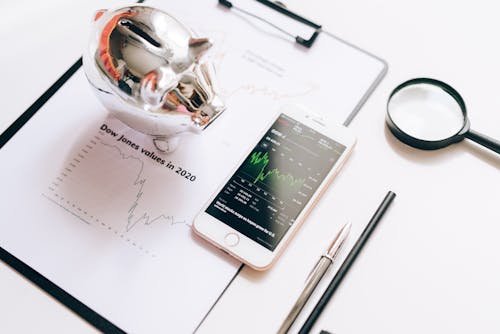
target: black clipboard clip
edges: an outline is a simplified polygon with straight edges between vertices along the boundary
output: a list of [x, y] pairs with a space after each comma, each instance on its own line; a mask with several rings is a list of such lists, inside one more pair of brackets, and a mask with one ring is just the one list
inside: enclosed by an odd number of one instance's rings
[[307, 39], [300, 36], [295, 36], [287, 31], [279, 27], [265, 19], [257, 15], [235, 6], [230, 1], [226, 0], [218, 0], [219, 4], [229, 9], [233, 8], [244, 14], [251, 16], [270, 25], [295, 39], [296, 43], [297, 43], [305, 47], [310, 48], [314, 43], [322, 28], [321, 26], [289, 10], [281, 3], [277, 1], [261, 0], [256, 0], [256, 1], [289, 17], [295, 20], [315, 29], [312, 35]]

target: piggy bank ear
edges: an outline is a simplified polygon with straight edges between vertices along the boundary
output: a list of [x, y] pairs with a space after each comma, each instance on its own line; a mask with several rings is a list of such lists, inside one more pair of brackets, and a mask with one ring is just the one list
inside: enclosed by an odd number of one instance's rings
[[154, 109], [161, 108], [165, 101], [164, 101], [166, 93], [175, 88], [178, 83], [177, 74], [169, 67], [162, 66], [146, 74], [142, 79], [140, 83], [140, 95], [143, 101]]
[[99, 9], [101, 10], [97, 10], [94, 15], [94, 21], [96, 21], [108, 10], [104, 9]]
[[213, 45], [209, 38], [190, 38], [189, 41], [189, 53], [192, 58], [194, 62], [198, 62], [199, 60], [208, 49]]

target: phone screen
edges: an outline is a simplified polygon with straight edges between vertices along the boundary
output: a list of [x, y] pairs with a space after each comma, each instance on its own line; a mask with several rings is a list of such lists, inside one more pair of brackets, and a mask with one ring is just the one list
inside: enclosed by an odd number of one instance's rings
[[205, 212], [226, 224], [268, 249], [273, 251], [303, 209], [346, 148], [345, 146], [284, 114], [281, 114], [207, 208]]

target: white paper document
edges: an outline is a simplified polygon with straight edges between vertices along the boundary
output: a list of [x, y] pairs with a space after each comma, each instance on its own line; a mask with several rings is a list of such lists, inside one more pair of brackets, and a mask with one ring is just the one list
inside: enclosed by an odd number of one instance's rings
[[0, 150], [2, 194], [0, 205], [0, 246], [17, 257], [117, 326], [129, 333], [189, 333], [194, 331], [236, 273], [240, 264], [193, 235], [190, 227], [194, 217], [283, 104], [298, 102], [340, 124], [355, 110], [384, 70], [384, 63], [352, 47], [322, 34], [311, 50], [303, 49], [286, 40], [266, 34], [239, 17], [217, 7], [215, 1], [190, 4], [183, 2], [151, 2], [192, 25], [199, 34], [213, 38], [215, 46], [208, 56], [214, 61], [227, 110], [200, 135], [184, 135], [177, 151], [168, 155], [157, 152], [149, 136], [134, 131], [119, 121], [110, 117], [93, 93], [81, 68]]

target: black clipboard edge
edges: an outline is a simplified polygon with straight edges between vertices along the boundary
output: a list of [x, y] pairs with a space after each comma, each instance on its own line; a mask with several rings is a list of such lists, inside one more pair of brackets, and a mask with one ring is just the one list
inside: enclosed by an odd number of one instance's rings
[[362, 53], [375, 59], [381, 63], [383, 67], [375, 79], [365, 93], [361, 98], [342, 124], [343, 126], [348, 127], [352, 121], [357, 115], [362, 107], [365, 103], [381, 82], [385, 76], [388, 72], [389, 65], [385, 60], [355, 45], [335, 35], [328, 31], [324, 30], [322, 32], [326, 35], [343, 43], [361, 52]]
[[[125, 333], [124, 331], [105, 318], [100, 315], [71, 295], [57, 285], [0, 246], [0, 259], [5, 263], [60, 302], [99, 330], [106, 333]], [[82, 65], [82, 59], [81, 57], [65, 72], [23, 113], [0, 135], [0, 150], [35, 114], [72, 76]]]
[[22, 126], [28, 122], [31, 117], [47, 102], [68, 79], [82, 66], [82, 58], [80, 57], [70, 68], [57, 79], [55, 83], [50, 86], [34, 103], [29, 107], [0, 135], [0, 149], [17, 133]]
[[209, 315], [230, 286], [245, 266], [245, 264], [241, 264], [234, 275], [226, 286], [205, 315], [198, 324], [194, 331], [193, 330], [193, 334], [197, 332], [200, 327], [201, 327], [205, 320]]
[[48, 279], [44, 276], [17, 258], [1, 247], [0, 248], [0, 259], [16, 271], [28, 279], [42, 289], [47, 293], [59, 301], [99, 330], [106, 333], [125, 333], [125, 332], [105, 318], [100, 315]]

